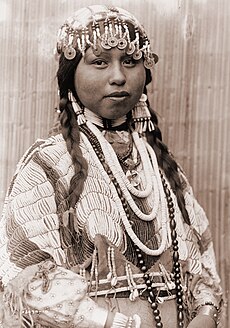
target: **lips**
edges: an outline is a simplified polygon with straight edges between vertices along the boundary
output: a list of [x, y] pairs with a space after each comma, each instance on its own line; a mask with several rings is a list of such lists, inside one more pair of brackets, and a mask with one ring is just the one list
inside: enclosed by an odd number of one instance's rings
[[108, 97], [117, 97], [118, 98], [125, 97], [129, 96], [129, 93], [125, 91], [120, 91], [122, 92], [113, 92], [105, 96]]

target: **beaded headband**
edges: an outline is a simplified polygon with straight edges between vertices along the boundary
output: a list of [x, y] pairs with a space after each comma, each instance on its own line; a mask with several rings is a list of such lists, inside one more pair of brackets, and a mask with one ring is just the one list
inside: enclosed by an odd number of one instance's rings
[[126, 55], [131, 55], [133, 59], [138, 60], [143, 56], [144, 60], [144, 66], [150, 70], [158, 60], [158, 56], [151, 51], [150, 42], [143, 27], [134, 16], [127, 11], [121, 8], [101, 5], [93, 5], [76, 11], [73, 16], [69, 17], [61, 27], [58, 32], [57, 49], [57, 53], [60, 54], [63, 52], [66, 59], [71, 60], [75, 58], [76, 54], [80, 51], [84, 57], [84, 55], [87, 48], [92, 47], [93, 51], [96, 56], [99, 56], [103, 49], [109, 50], [116, 47], [121, 50], [125, 49]]

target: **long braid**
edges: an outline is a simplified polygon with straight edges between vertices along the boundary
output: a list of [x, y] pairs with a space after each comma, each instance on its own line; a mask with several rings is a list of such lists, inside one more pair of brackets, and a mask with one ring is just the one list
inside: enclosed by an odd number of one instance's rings
[[70, 182], [69, 193], [69, 208], [74, 207], [80, 196], [82, 192], [85, 180], [87, 176], [88, 166], [87, 162], [83, 156], [79, 145], [80, 143], [80, 133], [75, 112], [74, 111], [71, 103], [68, 99], [68, 91], [70, 90], [76, 95], [75, 89], [73, 84], [74, 78], [74, 73], [78, 63], [81, 58], [80, 54], [73, 60], [66, 60], [64, 56], [61, 56], [59, 63], [59, 69], [57, 73], [59, 87], [60, 97], [60, 101], [59, 108], [61, 112], [60, 117], [61, 131], [64, 138], [66, 142], [68, 152], [70, 153], [74, 167], [75, 173]]
[[[74, 112], [71, 104], [68, 100], [65, 109], [61, 114], [60, 118], [60, 122], [62, 127], [62, 133], [67, 145], [67, 149], [71, 156], [74, 167], [75, 173], [70, 182], [69, 193], [69, 206], [74, 207], [80, 196], [82, 192], [85, 180], [87, 176], [87, 168], [88, 166], [86, 161], [82, 154], [81, 150], [79, 146], [80, 140], [80, 134], [75, 113]], [[62, 101], [63, 104], [63, 98]]]
[[[186, 183], [179, 174], [179, 169], [178, 165], [172, 155], [169, 151], [167, 146], [163, 143], [162, 139], [162, 135], [161, 131], [158, 126], [158, 121], [156, 113], [151, 109], [148, 100], [147, 104], [151, 113], [153, 124], [154, 122], [155, 129], [152, 133], [148, 132], [147, 135], [147, 139], [149, 143], [153, 148], [155, 152], [157, 157], [158, 163], [161, 168], [165, 173], [166, 176], [169, 181], [171, 187], [177, 198], [178, 204], [182, 214], [185, 222], [190, 225], [190, 221], [188, 213], [185, 206], [184, 192]], [[147, 94], [146, 86], [143, 92]]]

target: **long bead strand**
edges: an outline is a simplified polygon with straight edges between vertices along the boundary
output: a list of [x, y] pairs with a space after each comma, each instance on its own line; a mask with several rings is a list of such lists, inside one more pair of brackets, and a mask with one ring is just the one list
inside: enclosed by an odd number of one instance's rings
[[[159, 194], [158, 189], [160, 189], [161, 202], [163, 203], [165, 202], [162, 188], [161, 186], [160, 177], [155, 176], [154, 172], [151, 172], [150, 168], [151, 166], [147, 152], [144, 148], [144, 144], [138, 143], [138, 150], [141, 156], [142, 164], [145, 165], [145, 171], [152, 173], [148, 179], [152, 182], [154, 178], [158, 183], [155, 182], [154, 185], [151, 185], [152, 191], [155, 192], [154, 205], [150, 213], [148, 214], [143, 213], [137, 206], [132, 197], [129, 191], [125, 182], [127, 179], [119, 163], [116, 155], [113, 149], [105, 139], [98, 129], [91, 123], [87, 121], [87, 124], [97, 139], [99, 141], [107, 162], [113, 174], [118, 182], [120, 187], [122, 190], [124, 195], [130, 206], [137, 216], [141, 219], [145, 221], [149, 221], [153, 220], [156, 216], [157, 211], [159, 207]], [[138, 190], [132, 186], [137, 192], [134, 196], [140, 197], [141, 190]], [[135, 138], [133, 142], [136, 142]]]
[[183, 295], [183, 291], [181, 281], [181, 269], [179, 260], [178, 243], [176, 230], [175, 211], [173, 201], [171, 195], [170, 189], [168, 187], [165, 179], [162, 173], [161, 172], [161, 177], [163, 186], [167, 200], [169, 213], [170, 223], [171, 234], [173, 250], [173, 271], [176, 288], [177, 309], [178, 317], [178, 328], [183, 328], [184, 326], [184, 316]]
[[[118, 209], [120, 214], [121, 220], [123, 224], [126, 231], [130, 237], [133, 242], [145, 253], [152, 256], [156, 256], [161, 255], [166, 248], [168, 231], [167, 230], [167, 222], [164, 220], [162, 220], [162, 226], [161, 243], [158, 249], [149, 249], [146, 245], [142, 243], [133, 230], [129, 220], [130, 214], [127, 212], [128, 206], [126, 203], [126, 199], [124, 198], [122, 190], [120, 188], [119, 184], [110, 169], [106, 164], [104, 156], [102, 150], [98, 141], [94, 139], [93, 133], [88, 129], [81, 126], [81, 131], [84, 133], [82, 137], [85, 144], [89, 143], [94, 150], [99, 160], [104, 168], [104, 170], [99, 169], [101, 173], [105, 178], [107, 182], [108, 174], [112, 182], [110, 187]], [[162, 207], [162, 211], [167, 211], [168, 208]], [[89, 138], [83, 138], [85, 133]], [[168, 215], [164, 215], [163, 218], [164, 218]]]

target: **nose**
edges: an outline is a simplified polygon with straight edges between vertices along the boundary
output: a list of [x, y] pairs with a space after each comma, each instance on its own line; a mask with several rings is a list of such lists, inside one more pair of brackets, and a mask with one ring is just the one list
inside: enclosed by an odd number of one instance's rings
[[124, 85], [126, 82], [126, 77], [124, 71], [124, 67], [122, 67], [121, 63], [114, 63], [111, 68], [109, 82], [109, 84], [114, 85], [112, 84], [120, 85]]

